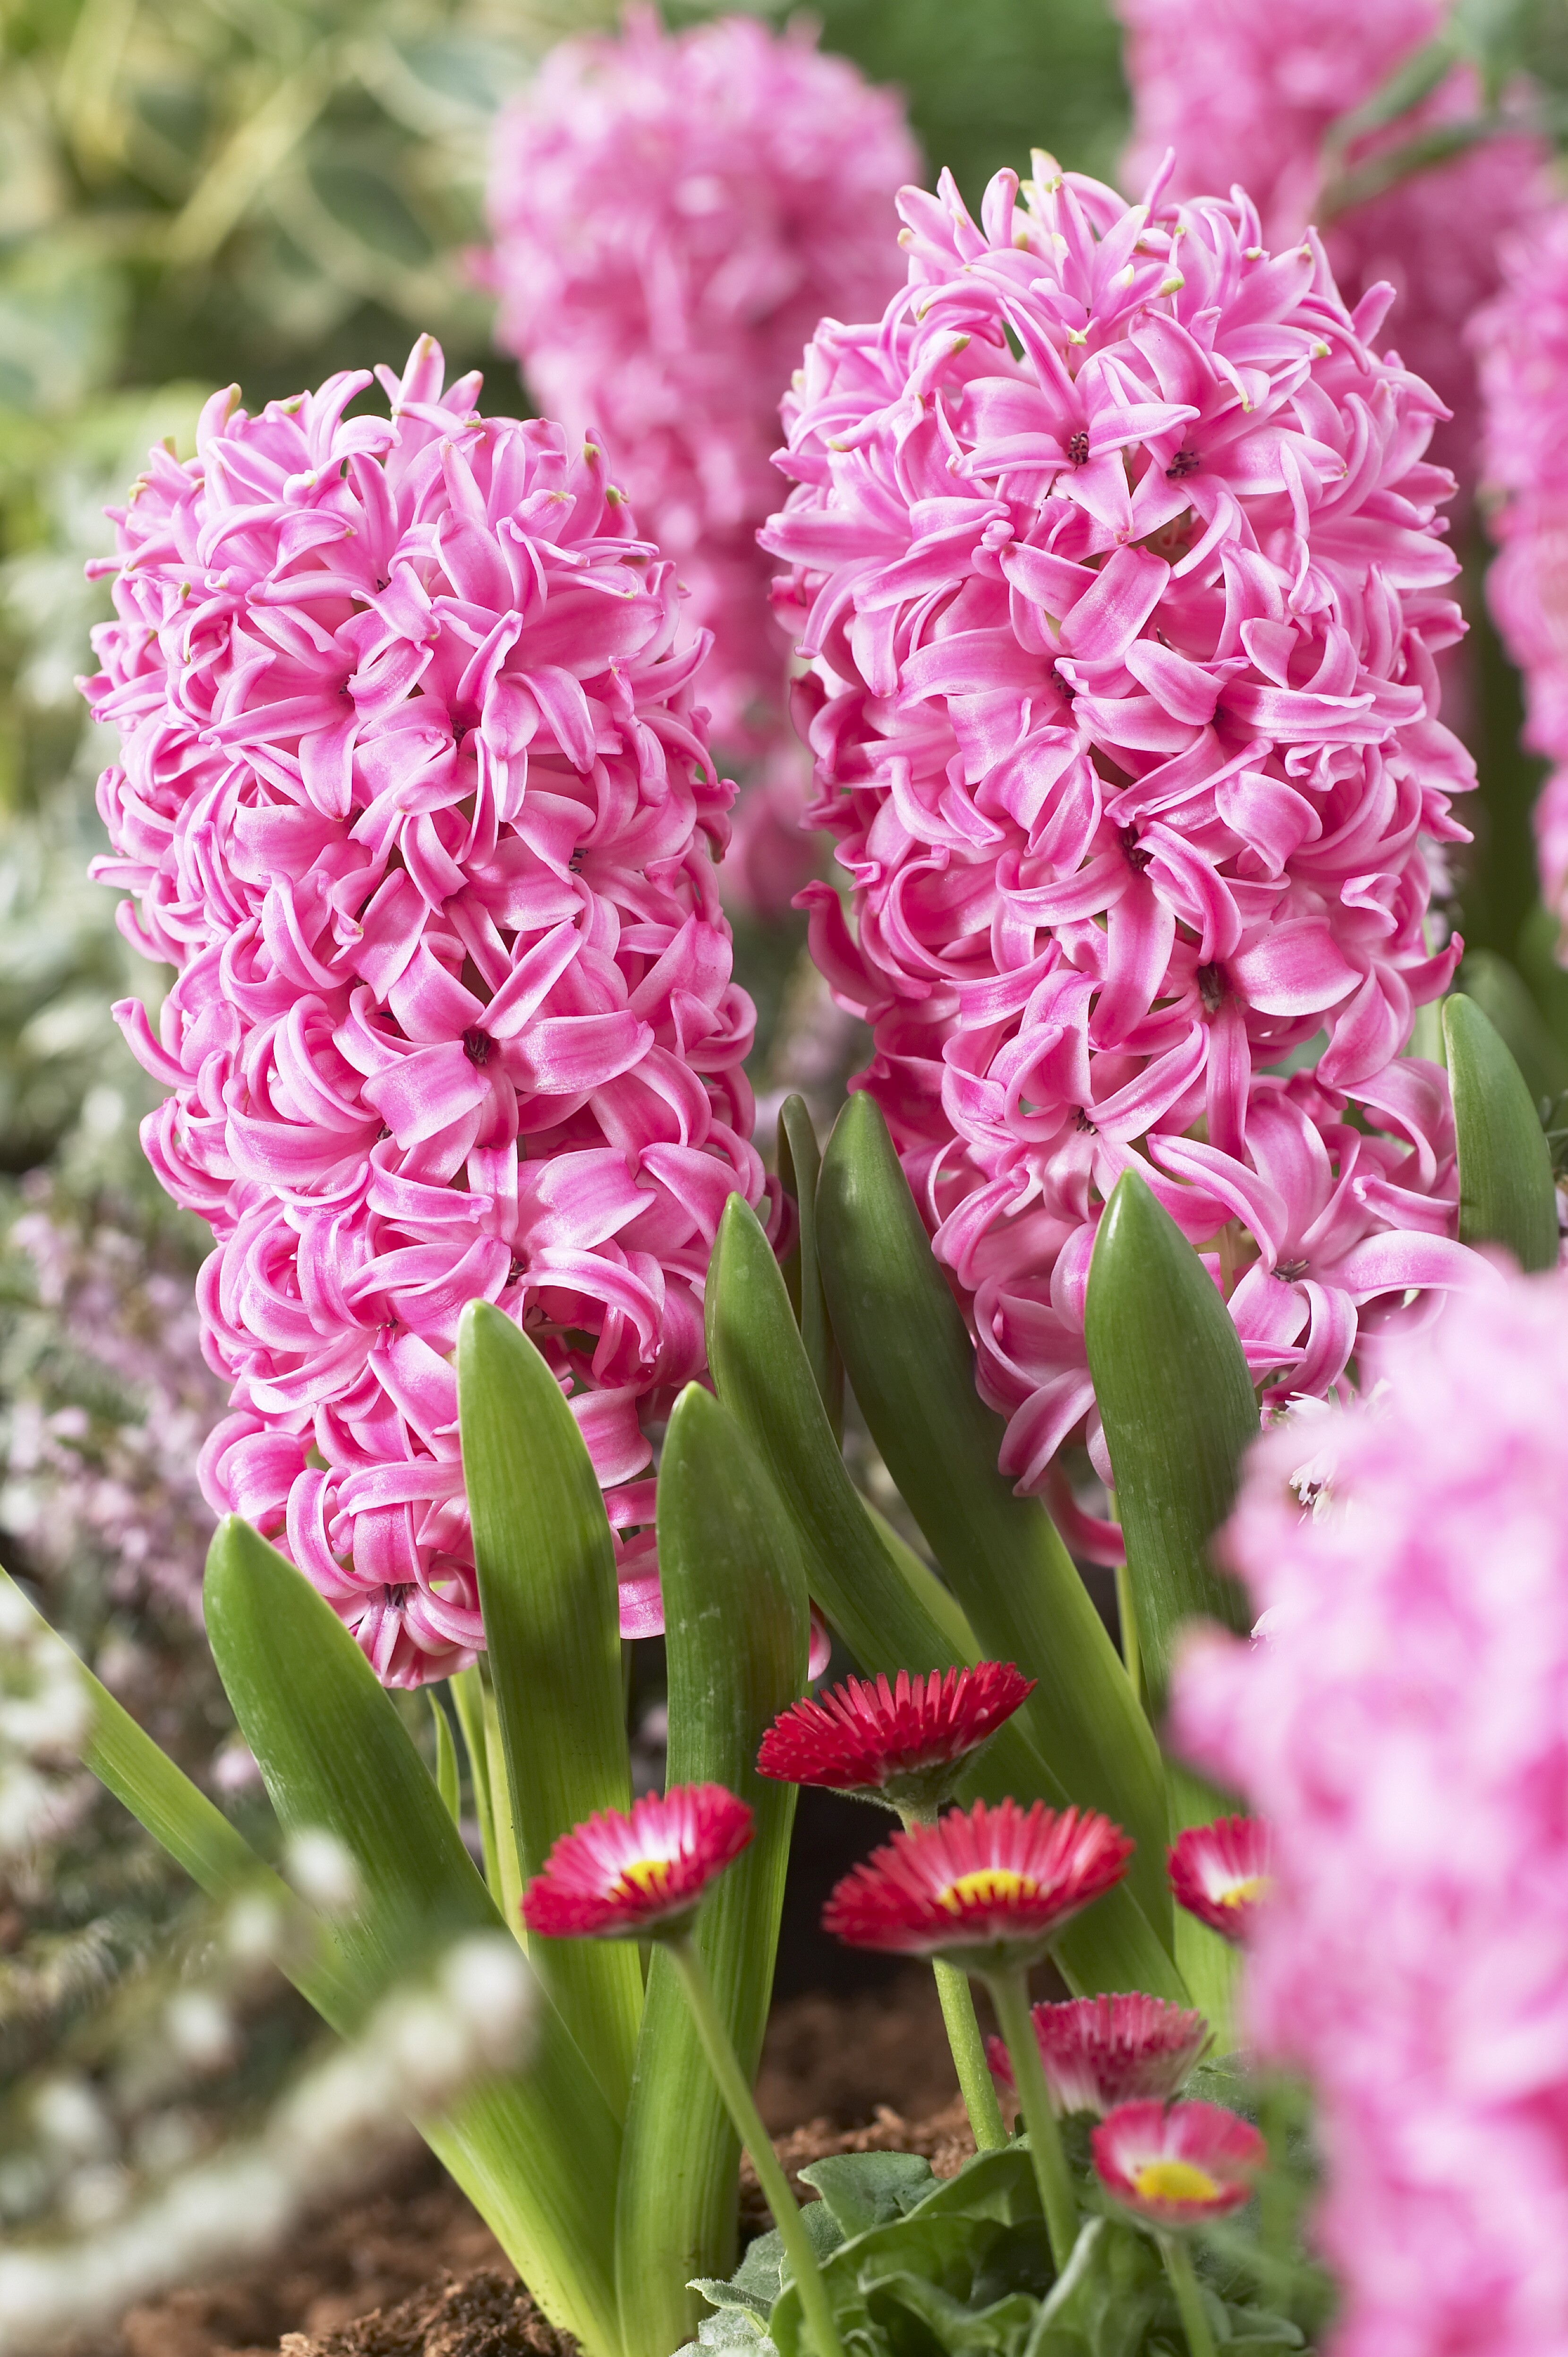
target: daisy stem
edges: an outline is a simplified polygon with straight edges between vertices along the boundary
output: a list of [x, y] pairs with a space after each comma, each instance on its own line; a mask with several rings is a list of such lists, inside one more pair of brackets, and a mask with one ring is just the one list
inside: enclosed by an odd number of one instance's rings
[[1216, 2357], [1215, 2342], [1189, 2253], [1185, 2244], [1174, 2236], [1163, 2235], [1158, 2238], [1166, 2273], [1177, 2303], [1191, 2357]]
[[[966, 1972], [935, 1956], [931, 1964], [955, 2070], [978, 2151], [1004, 2148], [1008, 2140], [975, 2011], [972, 1987]], [[899, 1812], [906, 1831], [938, 1822], [936, 1808], [902, 1807]]]
[[986, 1975], [987, 1984], [1012, 2064], [1023, 2123], [1029, 2136], [1032, 2160], [1058, 2276], [1065, 2271], [1078, 2235], [1079, 2221], [1077, 2197], [1049, 2095], [1030, 2010], [1026, 1975], [1020, 1964]]
[[1002, 2148], [1008, 2140], [976, 2015], [972, 1989], [965, 1973], [940, 1958], [932, 1958], [932, 1968], [956, 2072], [978, 2151]]
[[690, 1931], [664, 1943], [680, 1976], [708, 2062], [735, 2127], [749, 2157], [782, 2241], [816, 2357], [844, 2357], [830, 2299], [807, 2229], [756, 2104], [751, 2088], [718, 2008], [705, 1965]]

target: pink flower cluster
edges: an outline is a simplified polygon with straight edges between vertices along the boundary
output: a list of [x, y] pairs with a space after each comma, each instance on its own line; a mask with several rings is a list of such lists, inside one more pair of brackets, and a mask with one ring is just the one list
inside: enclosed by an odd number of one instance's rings
[[1192, 1644], [1176, 1680], [1176, 1732], [1190, 1756], [1245, 1792], [1273, 1825], [1277, 1889], [1250, 1935], [1244, 2012], [1258, 2043], [1311, 2074], [1329, 2180], [1318, 2228], [1347, 2298], [1336, 2357], [1541, 2357], [1568, 2349], [1568, 1460], [1561, 1406], [1568, 1386], [1568, 1279], [1511, 1279], [1455, 1304], [1432, 1337], [1390, 1349], [1382, 1395], [1311, 1429], [1327, 1484], [1305, 1511], [1292, 1486], [1305, 1447], [1294, 1419], [1255, 1449], [1227, 1544], [1266, 1620], [1251, 1644], [1213, 1635]]
[[796, 693], [820, 787], [814, 809], [853, 884], [857, 939], [829, 887], [809, 887], [815, 954], [840, 997], [875, 1025], [874, 1091], [944, 1260], [971, 1307], [985, 1396], [1010, 1417], [1002, 1466], [1030, 1490], [1093, 1403], [1081, 1329], [1098, 1211], [1123, 1168], [1138, 1167], [1223, 1284], [1254, 1372], [1296, 1391], [1325, 1392], [1379, 1327], [1415, 1314], [1406, 1294], [1466, 1282], [1477, 1265], [1456, 1243], [1452, 1127], [1444, 1074], [1401, 1054], [1416, 1008], [1446, 988], [1458, 950], [1429, 948], [1423, 838], [1463, 841], [1448, 797], [1474, 783], [1471, 761], [1436, 716], [1434, 656], [1461, 631], [1436, 513], [1452, 483], [1423, 457], [1438, 405], [1430, 390], [1372, 349], [1380, 301], [1348, 314], [1315, 240], [1271, 259], [1247, 201], [1128, 206], [1108, 188], [1050, 169], [1019, 204], [1010, 172], [993, 179], [977, 227], [954, 189], [903, 197], [910, 286], [877, 325], [821, 328], [787, 412], [791, 497], [763, 538], [792, 569], [777, 589], [811, 666]]
[[1543, 899], [1568, 925], [1568, 203], [1547, 208], [1503, 246], [1503, 287], [1496, 301], [1475, 318], [1469, 335], [1479, 361], [1485, 424], [1482, 467], [1490, 529], [1501, 546], [1487, 580], [1488, 599], [1509, 652], [1524, 675], [1527, 702], [1526, 743], [1554, 763], [1535, 813]]
[[452, 1349], [463, 1304], [486, 1297], [521, 1322], [567, 1389], [620, 1535], [624, 1630], [660, 1626], [648, 1417], [704, 1366], [701, 1297], [713, 1232], [729, 1193], [765, 1194], [742, 1062], [754, 1017], [736, 985], [712, 862], [731, 789], [714, 779], [691, 698], [702, 640], [680, 651], [673, 570], [637, 532], [601, 453], [548, 424], [478, 416], [474, 377], [444, 390], [441, 350], [424, 339], [400, 380], [381, 370], [392, 416], [344, 415], [371, 377], [353, 372], [251, 417], [225, 393], [207, 405], [190, 462], [156, 449], [118, 522], [114, 621], [94, 634], [102, 670], [85, 693], [124, 746], [98, 796], [114, 849], [96, 872], [134, 895], [122, 912], [129, 939], [177, 969], [155, 1036], [137, 1000], [116, 1010], [141, 1060], [172, 1092], [143, 1133], [167, 1190], [215, 1230], [199, 1290], [209, 1358], [235, 1388], [203, 1461], [208, 1498], [278, 1537], [349, 1623], [384, 1681], [413, 1684], [469, 1661], [483, 1641], [460, 1462]]
[[730, 16], [667, 37], [650, 8], [632, 8], [621, 37], [573, 39], [552, 51], [532, 84], [502, 113], [494, 148], [489, 202], [500, 343], [516, 354], [544, 409], [580, 428], [597, 423], [608, 436], [638, 512], [678, 565], [694, 621], [714, 632], [714, 654], [703, 682], [716, 739], [728, 749], [755, 751], [779, 732], [786, 644], [768, 613], [768, 566], [754, 540], [778, 490], [768, 460], [778, 441], [778, 402], [822, 314], [854, 317], [881, 307], [898, 282], [891, 202], [919, 160], [895, 96], [868, 88], [849, 62], [818, 54], [801, 27], [777, 35], [748, 16]]

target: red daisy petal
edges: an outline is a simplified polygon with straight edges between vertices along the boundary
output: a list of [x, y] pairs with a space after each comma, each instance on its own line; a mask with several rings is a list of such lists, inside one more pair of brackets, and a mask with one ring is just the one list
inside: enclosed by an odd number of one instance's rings
[[836, 1886], [823, 1912], [823, 1927], [847, 1943], [892, 1953], [969, 1955], [986, 1950], [1040, 1953], [1065, 1922], [1121, 1878], [1134, 1845], [1103, 1815], [1073, 1808], [1058, 1813], [1036, 1801], [1026, 1813], [1009, 1798], [992, 1810], [980, 1801], [968, 1810], [953, 1810], [937, 1823], [900, 1832]]
[[1241, 1941], [1272, 1890], [1273, 1876], [1272, 1832], [1264, 1820], [1238, 1815], [1184, 1832], [1168, 1853], [1168, 1877], [1174, 1896], [1182, 1907], [1231, 1942]]
[[[1208, 2040], [1209, 2025], [1200, 2014], [1142, 1993], [1097, 1996], [1063, 2003], [1040, 2003], [1032, 2007], [1032, 2019], [1053, 2107], [1062, 2116], [1078, 2111], [1103, 2115], [1124, 2102], [1145, 2098], [1170, 2099], [1180, 2090]], [[1012, 2097], [1015, 2088], [1011, 2061], [1001, 2039], [990, 2039], [986, 2055], [1000, 2092]]]
[[1221, 2107], [1193, 2100], [1166, 2106], [1154, 2100], [1123, 2104], [1092, 2130], [1090, 2141], [1093, 2164], [1102, 2185], [1118, 2202], [1156, 2224], [1168, 2227], [1203, 2223], [1245, 2204], [1268, 2153], [1263, 2138], [1249, 2123]]
[[778, 1780], [843, 1790], [875, 1792], [950, 1767], [985, 1742], [1033, 1691], [1035, 1684], [1010, 1663], [985, 1661], [972, 1667], [925, 1674], [899, 1671], [894, 1684], [883, 1674], [871, 1684], [853, 1677], [819, 1698], [803, 1700], [780, 1715], [764, 1738], [757, 1760], [761, 1773]]
[[753, 1815], [746, 1804], [720, 1784], [674, 1787], [662, 1797], [648, 1796], [637, 1802], [629, 1813], [600, 1812], [559, 1838], [522, 1898], [523, 1919], [530, 1931], [548, 1937], [647, 1936], [659, 1926], [669, 1930], [693, 1913], [708, 1884], [740, 1855], [753, 1837]]

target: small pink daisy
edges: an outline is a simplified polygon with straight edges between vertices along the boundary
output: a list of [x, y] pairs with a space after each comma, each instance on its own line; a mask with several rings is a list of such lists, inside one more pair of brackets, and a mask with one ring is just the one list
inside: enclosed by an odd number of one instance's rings
[[953, 1810], [935, 1824], [904, 1829], [836, 1885], [823, 1911], [823, 1927], [846, 1943], [891, 1953], [937, 1954], [987, 1971], [1037, 1958], [1068, 1921], [1122, 1878], [1133, 1844], [1101, 1814], [1071, 1808], [1058, 1813], [1037, 1800], [1026, 1813], [1008, 1798], [993, 1809], [978, 1801], [970, 1810]]
[[[1102, 2115], [1117, 2106], [1137, 2099], [1168, 2100], [1179, 2091], [1207, 2041], [1209, 2026], [1202, 2015], [1145, 1994], [1101, 1995], [1063, 2003], [1039, 2003], [1032, 2007], [1032, 2020], [1052, 2105], [1059, 2116], [1085, 2111]], [[1001, 2093], [1015, 2098], [1016, 2085], [1004, 2041], [993, 2037], [987, 2043], [987, 2060]]]
[[1091, 2131], [1092, 2162], [1102, 2185], [1117, 2202], [1155, 2224], [1167, 2229], [1205, 2223], [1245, 2204], [1267, 2157], [1265, 2140], [1249, 2123], [1224, 2108], [1194, 2100], [1165, 2105], [1153, 2099], [1122, 2104]]
[[720, 1784], [683, 1786], [637, 1801], [628, 1815], [616, 1811], [600, 1812], [559, 1838], [522, 1897], [522, 1914], [529, 1931], [549, 1937], [665, 1937], [687, 1928], [708, 1885], [742, 1853], [753, 1836], [753, 1816], [747, 1805]]
[[972, 1667], [924, 1674], [900, 1671], [892, 1685], [884, 1674], [872, 1683], [852, 1677], [823, 1696], [801, 1700], [779, 1716], [764, 1738], [757, 1763], [763, 1775], [789, 1782], [830, 1787], [919, 1814], [931, 1813], [949, 1797], [958, 1767], [1006, 1721], [1035, 1688], [1011, 1663], [983, 1662]]
[[1238, 1814], [1183, 1832], [1168, 1853], [1168, 1876], [1174, 1897], [1183, 1908], [1231, 1942], [1240, 1942], [1273, 1889], [1273, 1835], [1265, 1821]]

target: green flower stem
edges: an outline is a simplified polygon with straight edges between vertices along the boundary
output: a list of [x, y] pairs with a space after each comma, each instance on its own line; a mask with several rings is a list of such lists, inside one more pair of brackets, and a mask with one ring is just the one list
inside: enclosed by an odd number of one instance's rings
[[1033, 2164], [1058, 2278], [1065, 2272], [1078, 2235], [1079, 2218], [1077, 2197], [1047, 2089], [1030, 2011], [1026, 1975], [1022, 1965], [1015, 1965], [986, 1975], [987, 1984], [1012, 2063], [1023, 2123], [1029, 2136]]
[[1000, 2149], [1008, 2140], [975, 2011], [972, 1994], [966, 1974], [940, 1958], [932, 1958], [932, 1966], [947, 2033], [960, 2084], [978, 2151]]
[[1185, 2244], [1174, 2236], [1163, 2235], [1158, 2238], [1166, 2273], [1177, 2303], [1191, 2357], [1216, 2357], [1215, 2343], [1189, 2253]]
[[689, 1931], [664, 1942], [678, 1972], [712, 2072], [774, 2217], [800, 2296], [802, 2312], [818, 2357], [844, 2357], [829, 2298], [808, 2233], [755, 2103], [752, 2092], [719, 2011], [702, 1956]]
[[1270, 2075], [1263, 2086], [1260, 2124], [1268, 2145], [1269, 2163], [1259, 2189], [1260, 2214], [1260, 2241], [1266, 2255], [1282, 2265], [1289, 2262], [1292, 2240], [1292, 2201], [1287, 2172], [1286, 2119], [1288, 2104], [1283, 2086], [1276, 2076]]
[[[940, 1958], [932, 1956], [931, 1963], [948, 2039], [977, 2151], [1004, 2148], [1008, 2140], [975, 2011], [968, 1974]], [[907, 1832], [938, 1821], [939, 1809], [901, 1804], [898, 1813]]]

